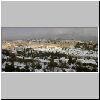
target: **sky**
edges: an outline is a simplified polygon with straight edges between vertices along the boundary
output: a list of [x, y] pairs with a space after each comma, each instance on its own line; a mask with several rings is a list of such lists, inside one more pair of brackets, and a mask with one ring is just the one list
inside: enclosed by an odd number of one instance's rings
[[87, 27], [89, 28], [83, 27], [65, 27], [63, 28], [59, 27], [61, 28], [51, 27], [35, 27], [37, 28], [33, 27], [3, 27], [1, 28], [2, 40], [21, 40], [25, 39], [23, 40], [36, 39], [60, 39], [58, 38], [63, 39], [68, 39], [83, 40], [90, 40], [97, 41], [98, 39], [98, 28], [96, 27]]

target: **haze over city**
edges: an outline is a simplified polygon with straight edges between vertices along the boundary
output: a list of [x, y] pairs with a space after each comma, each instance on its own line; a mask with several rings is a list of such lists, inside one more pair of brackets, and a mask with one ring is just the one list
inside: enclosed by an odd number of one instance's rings
[[50, 27], [35, 27], [37, 28], [33, 27], [2, 27], [2, 40], [17, 40], [22, 39], [20, 40], [33, 39], [68, 39], [68, 40], [72, 39], [76, 40], [89, 41], [87, 40], [97, 41], [98, 39], [98, 28], [96, 27], [87, 27], [89, 28], [83, 27], [74, 27], [76, 28], [72, 27], [73, 28], [69, 27], [60, 28]]

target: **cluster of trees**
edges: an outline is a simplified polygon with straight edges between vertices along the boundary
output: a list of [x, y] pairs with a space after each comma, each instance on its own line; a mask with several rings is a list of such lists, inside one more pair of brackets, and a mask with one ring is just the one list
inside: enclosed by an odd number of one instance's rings
[[77, 61], [75, 69], [77, 72], [97, 72], [98, 70], [98, 65], [93, 64], [89, 63], [82, 63], [78, 61]]
[[86, 50], [90, 50], [97, 51], [96, 47], [97, 48], [98, 47], [98, 43], [94, 43], [88, 42], [80, 43], [78, 42], [75, 46], [75, 48], [81, 48]]
[[[5, 66], [5, 68], [2, 68], [2, 71], [5, 71], [5, 72], [35, 72], [35, 69], [41, 69], [43, 67], [38, 63], [37, 64], [34, 64], [33, 62], [31, 66], [29, 66], [26, 64], [26, 66], [24, 68], [21, 68], [21, 66], [16, 66], [16, 67], [14, 66], [14, 61], [11, 62], [11, 64], [8, 64], [7, 62]], [[30, 67], [32, 67], [30, 68]], [[30, 70], [31, 69], [31, 70]]]
[[[40, 51], [38, 52], [31, 49], [24, 49], [23, 51], [19, 51], [18, 50], [17, 55], [23, 56], [23, 59], [17, 59], [15, 54], [11, 53], [11, 51], [7, 50], [2, 50], [2, 54], [10, 57], [8, 58], [10, 59], [2, 59], [2, 63], [6, 62], [4, 61], [9, 62], [11, 62], [11, 64], [6, 63], [5, 68], [2, 68], [3, 71], [8, 72], [31, 72], [29, 71], [35, 72], [35, 69], [42, 69], [44, 70], [42, 71], [47, 72], [49, 71], [54, 72], [55, 67], [57, 67], [61, 69], [62, 69], [63, 72], [65, 72], [64, 68], [69, 69], [69, 67], [72, 63], [73, 64], [75, 65], [71, 68], [77, 71], [78, 72], [93, 72], [91, 71], [96, 72], [97, 70], [97, 65], [91, 64], [92, 63], [87, 64], [85, 63], [81, 64], [83, 63], [77, 61], [77, 57], [72, 56], [70, 55], [62, 54], [58, 52], [54, 53], [55, 52], [44, 52]], [[37, 57], [45, 59], [49, 59], [47, 58], [50, 57], [49, 61], [50, 59], [50, 62], [45, 64], [47, 64], [47, 67], [43, 69], [39, 61], [35, 61], [34, 58]], [[26, 66], [23, 68], [19, 68], [22, 66], [17, 66], [15, 69], [14, 62], [16, 61], [20, 63], [25, 63]], [[53, 60], [56, 59], [61, 59], [59, 58], [64, 57], [68, 59], [69, 59], [67, 63], [65, 61], [59, 60], [59, 63], [57, 63]], [[32, 57], [32, 59], [25, 60], [24, 57]], [[32, 63], [31, 64], [29, 67], [28, 63]]]

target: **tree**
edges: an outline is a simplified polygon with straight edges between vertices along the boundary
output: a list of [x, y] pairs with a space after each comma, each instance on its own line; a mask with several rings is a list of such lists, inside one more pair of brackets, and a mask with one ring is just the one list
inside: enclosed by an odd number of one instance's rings
[[75, 46], [75, 48], [80, 48], [80, 43], [78, 42]]
[[26, 72], [30, 72], [29, 67], [30, 66], [25, 66], [25, 70]]
[[59, 64], [60, 62], [59, 67], [62, 68], [66, 68], [67, 67], [66, 64], [67, 66], [66, 62], [62, 62], [60, 59]]
[[65, 69], [62, 69], [63, 72], [66, 72]]
[[83, 66], [87, 66], [87, 64], [85, 63], [83, 63]]
[[2, 58], [2, 64], [6, 61], [4, 60], [6, 59]]
[[6, 63], [5, 68], [5, 72], [11, 72], [15, 71], [15, 69], [13, 65], [12, 64], [10, 65]]
[[32, 68], [32, 72], [36, 72], [35, 71], [36, 66], [34, 62], [33, 61], [31, 66]]
[[2, 54], [7, 55], [5, 56], [9, 56], [10, 55], [10, 51], [5, 49], [2, 49]]
[[44, 72], [46, 72], [46, 69], [43, 69]]
[[43, 67], [38, 63], [36, 66], [37, 69], [41, 69]]
[[2, 71], [5, 71], [5, 68], [2, 68]]
[[76, 59], [73, 59], [72, 62], [72, 64], [76, 63]]
[[48, 64], [48, 69], [49, 67], [50, 71], [54, 71], [54, 67], [57, 67], [57, 63], [55, 63], [53, 58], [51, 58], [49, 63]]
[[20, 72], [20, 69], [18, 65], [16, 69], [15, 67], [15, 71], [17, 72]]
[[93, 68], [91, 72], [97, 72], [97, 68]]
[[75, 66], [73, 66], [72, 69], [75, 69]]
[[76, 64], [77, 66], [81, 66], [83, 64], [79, 61], [77, 61]]
[[19, 70], [22, 72], [26, 72], [26, 70], [27, 69], [23, 68]]
[[91, 72], [91, 70], [89, 68], [81, 66], [76, 66], [76, 71], [79, 72]]
[[11, 60], [15, 61], [16, 59], [16, 55], [12, 53], [11, 55], [10, 53]]
[[72, 62], [72, 58], [73, 57], [69, 56], [68, 64], [70, 65]]

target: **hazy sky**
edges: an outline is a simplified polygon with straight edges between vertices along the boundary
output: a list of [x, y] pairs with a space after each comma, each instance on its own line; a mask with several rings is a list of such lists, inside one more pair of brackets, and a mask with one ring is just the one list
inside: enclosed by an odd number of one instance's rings
[[55, 39], [59, 38], [66, 39], [75, 39], [86, 40], [90, 39], [88, 40], [97, 40], [98, 34], [98, 29], [97, 27], [87, 28], [66, 28], [68, 27], [62, 28], [41, 28], [43, 27], [39, 28], [27, 28], [29, 27], [23, 28], [10, 28], [2, 27], [2, 32], [1, 30], [2, 36], [2, 40], [8, 40], [23, 39], [29, 39], [40, 38], [44, 39], [42, 38], [51, 39]]

